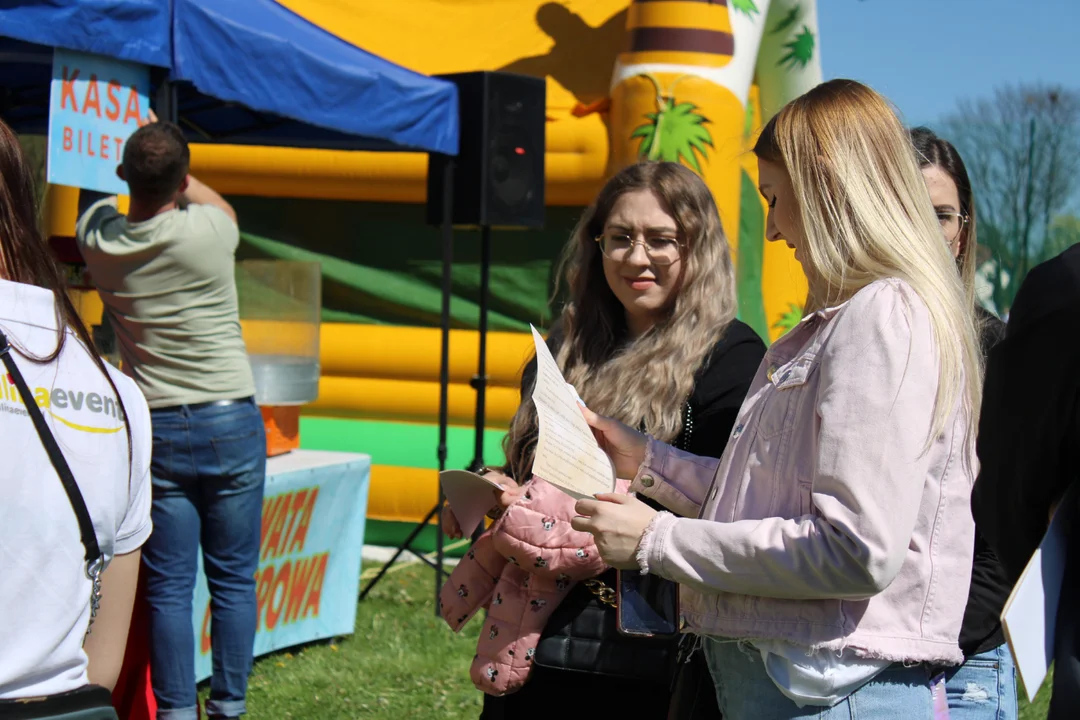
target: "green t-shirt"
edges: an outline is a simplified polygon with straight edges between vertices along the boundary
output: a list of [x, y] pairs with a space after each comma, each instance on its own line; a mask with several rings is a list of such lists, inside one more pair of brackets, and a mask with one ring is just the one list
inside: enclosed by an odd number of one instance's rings
[[220, 209], [204, 204], [169, 211], [143, 222], [131, 223], [117, 211], [115, 197], [96, 202], [81, 216], [77, 228], [79, 246], [117, 336], [124, 369], [137, 383], [151, 408], [246, 397], [255, 394], [254, 382], [241, 333], [234, 268], [239, 235], [237, 225]]

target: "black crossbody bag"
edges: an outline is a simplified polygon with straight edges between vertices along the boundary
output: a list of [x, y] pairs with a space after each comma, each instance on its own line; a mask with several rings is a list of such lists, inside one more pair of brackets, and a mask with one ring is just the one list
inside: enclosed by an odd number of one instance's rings
[[[11, 353], [12, 348], [6, 335], [0, 330], [0, 358], [19, 393], [40, 439], [65, 490], [77, 519], [85, 555], [85, 571], [92, 584], [90, 627], [100, 607], [101, 593], [101, 575], [104, 565], [104, 557], [99, 546], [87, 506], [70, 469], [34, 398]], [[72, 713], [81, 713], [76, 716], [88, 720], [104, 720], [117, 717], [111, 705], [111, 694], [103, 687], [91, 685], [70, 692], [44, 697], [0, 701], [0, 720], [40, 719], [65, 716]]]

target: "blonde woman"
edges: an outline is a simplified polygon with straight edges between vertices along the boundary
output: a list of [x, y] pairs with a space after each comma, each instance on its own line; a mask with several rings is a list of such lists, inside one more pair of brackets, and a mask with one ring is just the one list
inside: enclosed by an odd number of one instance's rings
[[607, 418], [586, 413], [607, 444], [621, 477], [634, 478], [630, 489], [659, 501], [692, 520], [660, 512], [629, 496], [615, 494], [578, 502], [574, 528], [593, 533], [602, 556], [610, 565], [654, 573], [684, 584], [681, 613], [692, 632], [702, 635], [722, 712], [728, 720], [819, 718], [931, 719], [946, 700], [940, 669], [964, 660], [957, 642], [969, 584], [974, 530], [968, 502], [975, 472], [974, 437], [981, 390], [981, 362], [973, 311], [934, 212], [906, 132], [884, 99], [858, 82], [838, 80], [821, 85], [789, 104], [765, 127], [756, 145], [762, 193], [769, 204], [768, 237], [793, 247], [811, 285], [805, 320], [770, 348], [748, 393], [721, 461], [695, 457]]
[[[677, 446], [702, 454], [720, 454], [765, 348], [759, 336], [738, 320], [732, 259], [711, 193], [698, 175], [676, 163], [643, 163], [626, 168], [610, 180], [580, 221], [567, 247], [565, 275], [570, 297], [548, 341], [567, 379], [588, 405]], [[674, 642], [621, 637], [615, 629], [615, 609], [600, 601], [615, 584], [614, 571], [605, 571], [591, 583], [557, 585], [556, 606], [538, 641], [484, 626], [480, 654], [491, 653], [491, 668], [474, 669], [474, 678], [485, 693], [483, 720], [545, 718], [564, 711], [576, 717], [615, 713], [626, 717], [663, 718], [667, 713]], [[492, 532], [503, 532], [517, 524], [515, 513], [541, 518], [553, 537], [581, 536], [586, 547], [580, 548], [581, 567], [594, 567], [597, 550], [586, 535], [570, 531], [574, 502], [562, 493], [532, 492], [541, 480], [530, 479], [537, 434], [536, 409], [528, 399], [537, 367], [533, 360], [523, 374], [521, 403], [504, 444], [507, 466], [491, 475], [510, 488], [499, 500], [508, 510]], [[520, 689], [498, 685], [528, 656], [532, 673]], [[546, 558], [529, 565], [532, 592], [540, 589], [542, 569], [556, 559]], [[444, 523], [459, 535], [451, 512], [444, 512]], [[558, 507], [536, 507], [538, 501], [554, 497]], [[503, 604], [489, 613], [488, 622], [507, 610]], [[460, 595], [444, 592], [449, 605]], [[553, 609], [546, 599], [544, 613]]]

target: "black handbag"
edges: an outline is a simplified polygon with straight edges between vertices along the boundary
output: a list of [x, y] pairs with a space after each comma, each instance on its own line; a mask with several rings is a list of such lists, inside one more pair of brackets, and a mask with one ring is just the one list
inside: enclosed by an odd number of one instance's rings
[[534, 658], [534, 664], [543, 667], [633, 680], [646, 684], [670, 688], [676, 668], [679, 638], [628, 637], [617, 630], [615, 582], [617, 571], [609, 570], [599, 576], [576, 585], [550, 617], [541, 635]]
[[[85, 555], [85, 571], [91, 582], [91, 608], [90, 625], [92, 625], [100, 606], [101, 592], [101, 575], [104, 565], [104, 557], [99, 546], [87, 506], [70, 469], [36, 402], [11, 354], [11, 346], [6, 335], [0, 330], [0, 358], [19, 393], [40, 439], [67, 494], [78, 522]], [[90, 685], [73, 691], [50, 696], [0, 701], [0, 719], [7, 720], [38, 718], [68, 718], [83, 720], [107, 720], [117, 718], [111, 704], [111, 695], [107, 689], [99, 686]]]

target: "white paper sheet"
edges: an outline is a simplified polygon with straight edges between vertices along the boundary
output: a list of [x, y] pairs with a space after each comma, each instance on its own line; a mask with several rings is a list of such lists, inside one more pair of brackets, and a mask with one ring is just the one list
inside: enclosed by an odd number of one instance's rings
[[599, 446], [579, 407], [576, 392], [564, 379], [544, 340], [533, 326], [532, 331], [536, 348], [537, 366], [537, 377], [532, 396], [538, 415], [539, 436], [532, 468], [533, 474], [556, 486], [575, 498], [590, 497], [597, 493], [615, 491], [615, 473], [611, 460]]
[[1056, 617], [1064, 574], [1068, 519], [1076, 502], [1076, 489], [1072, 488], [1062, 499], [1045, 536], [1026, 567], [1004, 608], [1001, 617], [1005, 634], [1029, 699], [1033, 701], [1045, 679], [1053, 658]]

